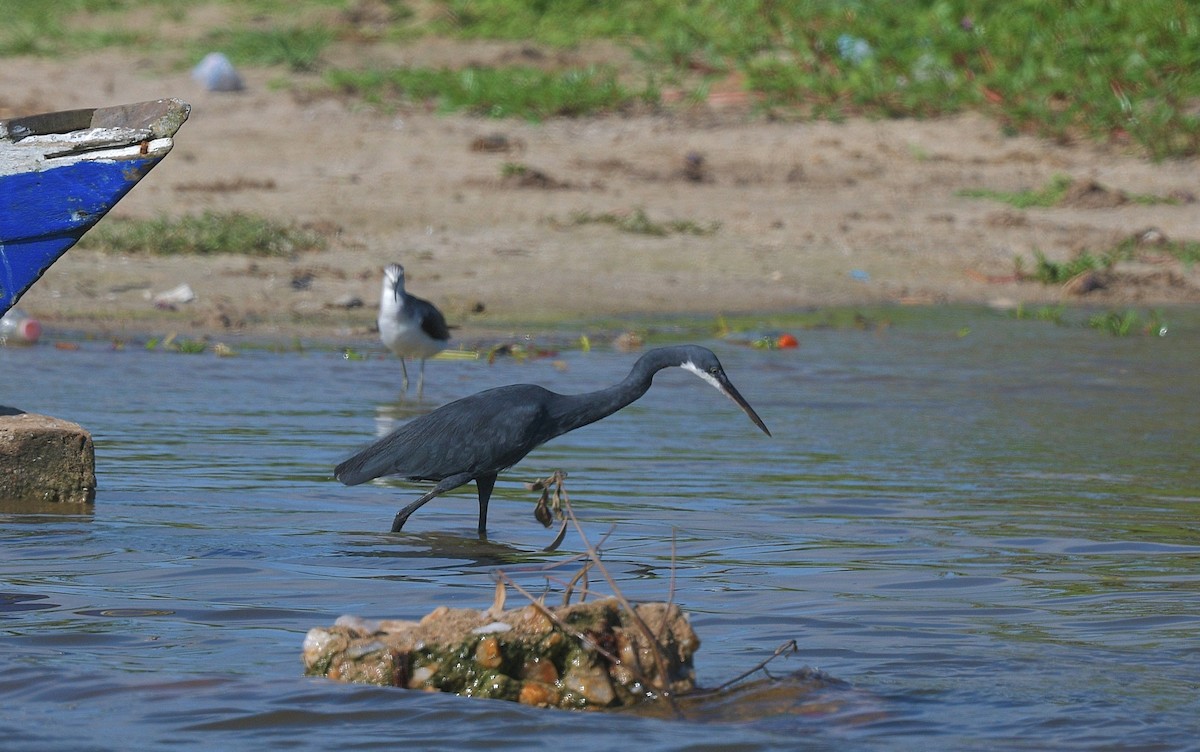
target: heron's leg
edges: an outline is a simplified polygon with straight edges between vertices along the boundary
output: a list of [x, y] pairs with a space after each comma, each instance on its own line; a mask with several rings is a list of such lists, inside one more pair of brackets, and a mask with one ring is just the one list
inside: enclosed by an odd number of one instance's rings
[[496, 474], [479, 476], [476, 481], [479, 503], [479, 507], [478, 534], [481, 539], [486, 539], [486, 528], [488, 504], [497, 478]]
[[425, 365], [425, 360], [423, 357], [420, 361], [420, 365], [417, 389], [417, 395], [419, 401], [422, 397], [423, 393], [424, 371]]
[[391, 532], [400, 532], [409, 517], [422, 506], [437, 496], [467, 483], [472, 479], [468, 474], [459, 474], [444, 479], [436, 484], [434, 488], [398, 512], [393, 521]]
[[407, 392], [409, 381], [405, 361], [405, 359], [402, 355], [400, 358], [402, 369], [403, 378], [402, 379], [402, 385], [403, 391]]
[[418, 509], [441, 493], [440, 489], [436, 487], [435, 488], [401, 510], [395, 515], [390, 532], [400, 532], [408, 517]]

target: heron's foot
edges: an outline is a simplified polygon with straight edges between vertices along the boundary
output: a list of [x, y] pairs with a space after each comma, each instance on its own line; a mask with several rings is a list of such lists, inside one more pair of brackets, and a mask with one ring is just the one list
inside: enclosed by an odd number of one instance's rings
[[401, 531], [409, 516], [402, 509], [394, 518], [391, 528], [391, 533], [397, 533]]

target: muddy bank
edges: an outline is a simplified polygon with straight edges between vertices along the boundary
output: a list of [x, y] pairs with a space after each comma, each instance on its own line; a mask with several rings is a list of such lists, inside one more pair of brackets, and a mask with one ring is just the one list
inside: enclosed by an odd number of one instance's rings
[[[287, 259], [112, 257], [78, 247], [52, 268], [20, 303], [49, 326], [135, 332], [183, 327], [220, 333], [367, 335], [372, 324], [382, 266], [395, 260], [407, 266], [410, 290], [439, 304], [453, 323], [475, 327], [645, 314], [791, 311], [813, 305], [1069, 300], [1108, 306], [1200, 302], [1200, 275], [1167, 255], [1148, 252], [1099, 285], [1080, 292], [1023, 280], [1014, 274], [1016, 258], [1064, 261], [1085, 250], [1100, 252], [1149, 229], [1175, 241], [1200, 241], [1199, 174], [1191, 162], [1154, 163], [1089, 143], [1063, 144], [1003, 134], [994, 123], [972, 114], [940, 121], [766, 123], [747, 112], [708, 106], [662, 115], [524, 123], [415, 112], [383, 113], [269, 86], [272, 72], [248, 70], [245, 93], [206, 93], [182, 71], [145, 72], [137, 59], [113, 51], [72, 61], [22, 60], [0, 72], [0, 112], [64, 109], [177, 95], [195, 107], [173, 153], [105, 219], [236, 210], [308, 227], [326, 235], [328, 249]], [[1013, 191], [1041, 188], [1059, 174], [1096, 188], [1056, 207], [1021, 209], [960, 193], [971, 190]], [[186, 283], [196, 293], [192, 302], [156, 307], [154, 295]], [[1112, 195], [1175, 197], [1171, 202], [1112, 201]]]

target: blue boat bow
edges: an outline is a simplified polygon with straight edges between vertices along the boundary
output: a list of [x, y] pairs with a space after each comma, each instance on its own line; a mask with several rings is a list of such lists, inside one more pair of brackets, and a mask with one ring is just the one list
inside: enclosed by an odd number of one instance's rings
[[190, 105], [175, 98], [119, 106], [58, 112], [0, 120], [0, 316], [7, 311], [52, 264], [68, 250], [172, 149], [174, 135], [190, 114]]

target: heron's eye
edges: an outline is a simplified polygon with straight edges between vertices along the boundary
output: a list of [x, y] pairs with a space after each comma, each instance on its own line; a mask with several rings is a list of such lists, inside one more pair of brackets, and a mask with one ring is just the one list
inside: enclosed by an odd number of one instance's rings
[[719, 372], [719, 368], [717, 366], [713, 366], [709, 368], [709, 373], [713, 375], [715, 375]]

